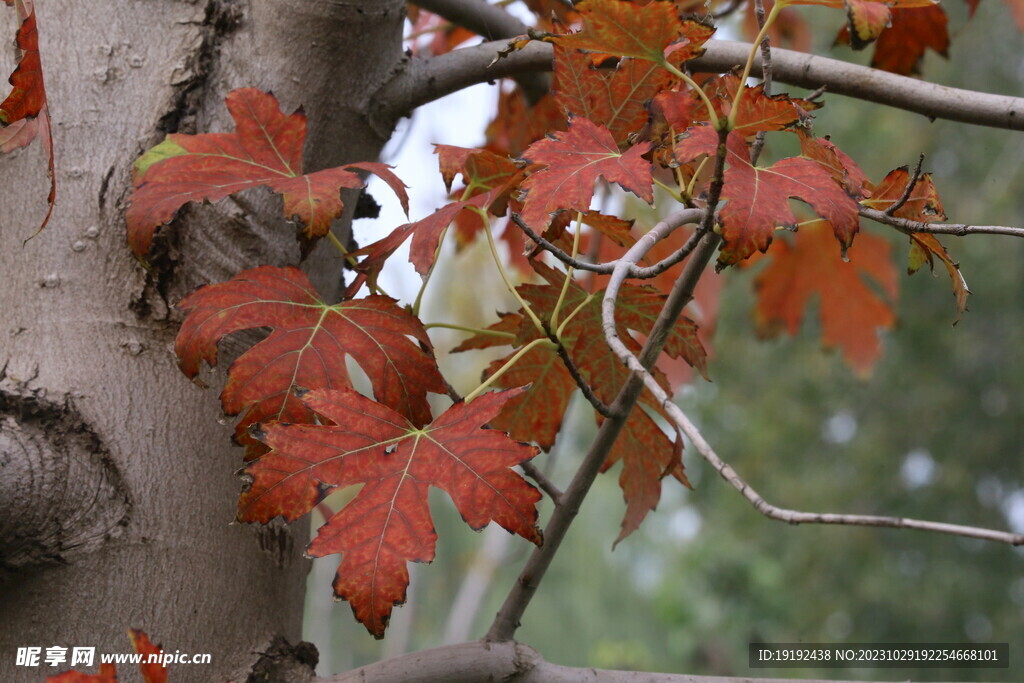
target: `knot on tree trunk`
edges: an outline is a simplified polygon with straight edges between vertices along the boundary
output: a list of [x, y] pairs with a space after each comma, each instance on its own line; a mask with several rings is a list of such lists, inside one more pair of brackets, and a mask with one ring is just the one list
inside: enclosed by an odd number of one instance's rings
[[32, 395], [21, 395], [0, 390], [0, 582], [11, 579], [37, 565], [70, 563], [75, 555], [93, 551], [127, 525], [131, 504], [120, 475], [101, 441], [69, 403], [57, 404]]

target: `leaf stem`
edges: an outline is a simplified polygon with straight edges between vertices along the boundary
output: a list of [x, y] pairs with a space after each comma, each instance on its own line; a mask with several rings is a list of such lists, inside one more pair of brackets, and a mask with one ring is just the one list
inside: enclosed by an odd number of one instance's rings
[[[431, 264], [426, 275], [422, 278], [422, 282], [413, 305], [412, 313], [418, 317], [420, 313], [421, 306], [424, 295], [428, 284], [434, 271], [436, 264], [436, 254], [435, 259]], [[439, 243], [444, 237], [444, 233], [442, 233]]]
[[[336, 248], [344, 259], [354, 271], [358, 267], [358, 262], [356, 258], [350, 255], [348, 250], [336, 235], [332, 231], [328, 230], [327, 237]], [[371, 284], [367, 282], [368, 286], [373, 293], [379, 294], [393, 298], [375, 283]]]
[[664, 183], [657, 178], [653, 178], [654, 183], [670, 194], [671, 197], [680, 203], [684, 203], [683, 197], [680, 191]]
[[773, 5], [758, 34], [751, 46], [738, 86], [736, 95], [733, 100], [728, 118], [727, 126], [729, 130], [734, 129], [739, 106], [746, 89], [746, 82], [749, 77], [755, 58], [768, 31], [782, 8], [787, 4], [785, 0], [777, 0]]
[[493, 259], [501, 277], [508, 290], [514, 297], [522, 309], [528, 316], [541, 334], [546, 336], [547, 333], [543, 324], [536, 314], [525, 300], [520, 295], [508, 276], [503, 265], [494, 240], [492, 232], [489, 228], [489, 221], [485, 212], [477, 207], [469, 206], [468, 208], [478, 213], [485, 222], [485, 227], [484, 231], [487, 237], [488, 245]]
[[433, 323], [424, 324], [425, 329], [441, 328], [449, 329], [479, 335], [486, 335], [506, 338], [511, 339], [515, 339], [517, 335], [507, 332], [497, 330], [478, 328], [474, 328], [453, 324], [437, 322]]
[[518, 351], [510, 358], [494, 373], [464, 398], [465, 402], [470, 402], [482, 393], [506, 372], [514, 366], [517, 361], [536, 346], [543, 345], [555, 346], [547, 337], [536, 339], [530, 342]]
[[709, 114], [709, 121], [715, 129], [719, 129], [720, 123], [719, 118], [709, 98], [702, 88], [688, 75], [677, 67], [666, 60], [664, 60], [661, 65], [667, 70], [692, 88], [698, 95], [702, 99]]
[[[558, 328], [558, 318], [573, 277], [574, 269], [570, 264], [567, 268], [565, 279], [551, 316], [551, 321], [550, 326], [553, 328]], [[571, 254], [571, 259], [576, 259], [578, 252], [580, 235], [582, 228], [582, 212], [577, 211], [576, 226], [574, 233]]]
[[696, 181], [699, 175], [711, 157], [707, 156], [702, 159], [698, 166], [695, 170], [686, 188], [686, 194], [687, 198], [692, 200]]
[[560, 340], [564, 332], [565, 328], [574, 317], [578, 314], [597, 296], [598, 292], [592, 292], [579, 304], [574, 309], [558, 326], [555, 333]]

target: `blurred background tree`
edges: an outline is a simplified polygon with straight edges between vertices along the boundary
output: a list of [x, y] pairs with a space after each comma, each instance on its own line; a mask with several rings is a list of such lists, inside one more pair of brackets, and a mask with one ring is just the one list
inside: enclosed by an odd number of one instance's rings
[[[763, 518], [697, 458], [684, 454], [693, 492], [666, 481], [660, 506], [633, 536], [611, 550], [624, 508], [615, 470], [599, 479], [524, 622], [519, 638], [542, 648], [548, 660], [568, 665], [706, 674], [930, 680], [1022, 680], [1019, 661], [1010, 669], [751, 670], [746, 666], [749, 642], [1018, 642], [1024, 611], [1024, 552], [1005, 546], [928, 533], [847, 527], [789, 526]], [[1011, 238], [984, 236], [943, 240], [971, 286], [970, 311], [957, 326], [945, 272], [901, 277], [897, 328], [884, 336], [884, 355], [869, 378], [856, 378], [835, 352], [823, 351], [812, 315], [796, 338], [758, 341], [752, 323], [754, 268], [727, 271], [708, 382], [698, 381], [680, 392], [680, 399], [714, 447], [772, 503], [804, 510], [897, 515], [1024, 531], [1024, 355], [1024, 244]], [[480, 537], [458, 524], [451, 506], [434, 507], [436, 524], [445, 528], [433, 571], [415, 571], [408, 605], [398, 611], [387, 640], [378, 643], [350, 618], [347, 607], [324, 601], [338, 559], [319, 559], [311, 576], [306, 637], [319, 645], [322, 674], [338, 672], [394, 654], [482, 636], [528, 550], [491, 528]], [[1013, 133], [941, 121], [827, 94], [825, 108], [815, 113], [815, 130], [849, 151], [873, 181], [924, 154], [951, 220], [1020, 226], [1024, 210], [1024, 151]], [[950, 60], [929, 52], [922, 67], [929, 81], [994, 93], [1019, 94], [1024, 77], [1024, 41], [1003, 3], [986, 0], [968, 22], [966, 5], [950, 3]], [[489, 324], [495, 310], [511, 310], [486, 262], [472, 246], [449, 259], [448, 268], [461, 270], [448, 287], [429, 290], [434, 301], [462, 312], [468, 324]], [[566, 481], [594, 432], [587, 410], [579, 409], [556, 446], [551, 465], [555, 481]], [[822, 8], [799, 8], [813, 28], [815, 52], [865, 64], [871, 54], [829, 45], [844, 16]], [[450, 359], [444, 371], [474, 387], [487, 360], [478, 352]], [[898, 264], [906, 260], [907, 241], [873, 224], [864, 229], [891, 239]], [[449, 142], [450, 122], [435, 125], [435, 142]], [[440, 334], [441, 351], [456, 344], [459, 337]], [[656, 220], [636, 206], [641, 224]], [[401, 175], [415, 184], [416, 170]], [[740, 31], [735, 20], [722, 30]]]

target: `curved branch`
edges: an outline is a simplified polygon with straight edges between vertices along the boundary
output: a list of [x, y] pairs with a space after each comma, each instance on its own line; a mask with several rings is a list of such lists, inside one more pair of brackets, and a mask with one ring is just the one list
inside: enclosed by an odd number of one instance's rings
[[622, 258], [608, 282], [602, 303], [602, 323], [607, 343], [632, 372], [641, 377], [645, 386], [657, 400], [668, 416], [689, 439], [697, 450], [727, 482], [737, 490], [764, 516], [792, 524], [811, 523], [885, 527], [894, 528], [909, 528], [1004, 543], [1016, 546], [1024, 545], [1024, 535], [977, 527], [906, 518], [866, 515], [802, 512], [772, 505], [740, 477], [732, 467], [718, 456], [697, 428], [648, 371], [647, 364], [631, 352], [619, 339], [615, 331], [615, 302], [620, 288], [627, 276], [630, 262], [635, 263], [648, 251], [654, 242], [638, 242], [637, 246]]
[[757, 679], [744, 676], [739, 678], [610, 670], [564, 666], [548, 662], [533, 648], [513, 641], [499, 642], [474, 641], [424, 650], [368, 665], [336, 676], [314, 679], [316, 683], [387, 683], [410, 680], [426, 682], [458, 681], [515, 681], [519, 683], [770, 683], [827, 683], [808, 679]]
[[[516, 213], [512, 212], [509, 217], [526, 235], [540, 247], [568, 266], [577, 270], [601, 274], [611, 274], [619, 261], [615, 260], [597, 264], [580, 260], [571, 256], [532, 230]], [[628, 274], [628, 278], [641, 279], [650, 279], [655, 277], [684, 260], [696, 246], [698, 237], [695, 232], [686, 243], [677, 250], [660, 261], [648, 267], [631, 265]], [[687, 214], [695, 217], [689, 222], [695, 222], [703, 220], [693, 214]], [[666, 221], [672, 222], [675, 218], [671, 216]]]
[[[623, 427], [628, 416], [644, 386], [638, 376], [634, 374], [622, 387], [611, 407], [612, 416], [602, 423], [594, 440], [544, 529], [544, 545], [533, 550], [485, 637], [487, 641], [510, 641], [520, 624], [520, 620], [536, 591], [600, 469]], [[640, 240], [646, 244], [653, 244], [660, 237], [683, 225], [703, 219], [704, 210], [689, 209], [678, 212], [660, 223]], [[669, 327], [675, 319], [665, 322], [660, 315], [640, 355], [652, 366], [660, 353]], [[680, 278], [687, 278], [694, 260], [690, 261]]]
[[[776, 81], [813, 90], [825, 85], [829, 93], [843, 95], [901, 109], [930, 117], [1005, 129], [1024, 130], [1024, 98], [988, 94], [938, 85], [828, 58], [772, 47], [772, 74]], [[497, 60], [498, 52], [507, 45], [502, 41], [494, 41], [425, 60], [412, 60], [407, 69], [382, 88], [378, 96], [380, 111], [396, 118], [406, 115], [418, 106], [473, 84], [526, 73], [551, 70], [553, 48], [544, 42], [532, 42], [522, 49]], [[746, 43], [722, 40], [711, 40], [703, 56], [687, 63], [691, 70], [703, 72], [723, 72], [744, 63], [751, 46]], [[761, 76], [761, 60], [758, 55], [751, 74]]]

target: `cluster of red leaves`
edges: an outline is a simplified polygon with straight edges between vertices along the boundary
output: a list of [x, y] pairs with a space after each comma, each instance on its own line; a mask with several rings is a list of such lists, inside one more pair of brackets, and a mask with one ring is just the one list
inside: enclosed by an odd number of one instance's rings
[[[146, 661], [150, 655], [159, 655], [164, 651], [159, 644], [153, 644], [146, 633], [138, 629], [129, 629], [128, 634], [134, 650], [137, 654], [143, 655], [143, 661], [138, 665], [144, 683], [166, 683], [168, 676], [168, 669], [161, 664]], [[116, 683], [118, 679], [116, 665], [112, 663], [101, 663], [99, 672], [95, 674], [88, 674], [73, 670], [47, 678], [47, 683]]]
[[[348, 255], [358, 275], [339, 303], [327, 303], [299, 269], [264, 266], [200, 289], [179, 303], [186, 316], [176, 344], [181, 370], [194, 379], [203, 362], [216, 363], [218, 342], [234, 332], [262, 328], [270, 333], [232, 363], [221, 399], [226, 414], [241, 416], [234, 438], [247, 447], [246, 485], [238, 504], [239, 521], [298, 520], [336, 488], [362, 486], [352, 501], [328, 519], [306, 551], [310, 555], [342, 554], [334, 589], [372, 634], [382, 636], [394, 605], [405, 600], [409, 561], [431, 562], [436, 538], [426, 499], [431, 485], [446, 490], [468, 524], [477, 530], [492, 521], [534, 543], [541, 543], [536, 507], [540, 494], [511, 468], [530, 459], [555, 443], [571, 396], [582, 387], [602, 418], [629, 374], [605, 342], [600, 303], [601, 277], [574, 279], [544, 262], [539, 248], [523, 251], [523, 232], [506, 225], [504, 236], [518, 264], [536, 279], [516, 288], [523, 307], [463, 342], [456, 351], [511, 345], [512, 351], [483, 372], [502, 390], [457, 402], [435, 418], [426, 396], [447, 391], [424, 326], [410, 311], [380, 293], [356, 298], [363, 283], [373, 288], [380, 271], [401, 244], [411, 239], [410, 260], [421, 277], [429, 276], [449, 227], [462, 245], [491, 229], [492, 219], [507, 215], [554, 244], [608, 261], [619, 258], [643, 232], [632, 223], [591, 209], [598, 184], [615, 185], [652, 204], [655, 182], [675, 182], [689, 206], [707, 206], [717, 156], [725, 155], [715, 228], [722, 236], [719, 271], [769, 249], [776, 229], [800, 229], [794, 241], [777, 240], [757, 281], [759, 301], [755, 315], [760, 333], [796, 332], [812, 299], [818, 298], [825, 345], [837, 346], [856, 371], [867, 372], [879, 354], [878, 330], [893, 326], [896, 284], [887, 241], [858, 232], [861, 207], [885, 211], [901, 200], [911, 177], [902, 168], [873, 185], [845, 153], [807, 131], [816, 102], [765, 93], [732, 75], [708, 78], [694, 91], [679, 67], [701, 53], [713, 30], [698, 22], [681, 20], [674, 3], [585, 0], [558, 19], [582, 22], [582, 31], [544, 36], [554, 45], [554, 88], [530, 110], [516, 91], [501, 94], [506, 121], [490, 127], [487, 149], [437, 146], [440, 173], [449, 191], [457, 175], [465, 182], [443, 207]], [[378, 173], [406, 203], [403, 184], [384, 165], [365, 163], [304, 174], [301, 153], [306, 123], [301, 111], [286, 117], [272, 96], [250, 88], [228, 94], [235, 133], [170, 136], [139, 159], [127, 221], [130, 245], [141, 258], [150, 247], [155, 231], [189, 201], [213, 201], [260, 184], [284, 196], [285, 217], [296, 220], [310, 239], [325, 235], [342, 210], [339, 191], [362, 185], [356, 170]], [[666, 476], [688, 485], [681, 458], [682, 438], [662, 430], [662, 407], [646, 398], [630, 417], [603, 468], [622, 462], [620, 482], [627, 505], [618, 541], [630, 534], [657, 504]], [[648, 282], [624, 284], [616, 302], [617, 336], [635, 353], [654, 324], [682, 263]], [[711, 284], [669, 333], [660, 359], [707, 374], [707, 353], [695, 319], [713, 330], [717, 284]], [[956, 266], [933, 235], [912, 234], [910, 271], [941, 260], [952, 279], [960, 314], [968, 292]], [[768, 132], [798, 135], [802, 154], [759, 166], [751, 157], [750, 139]], [[937, 220], [943, 212], [930, 177], [923, 176], [894, 215], [919, 221]], [[349, 357], [366, 372], [374, 399], [354, 391], [347, 366]], [[682, 230], [647, 254], [647, 265], [673, 252], [692, 231]], [[866, 24], [882, 4], [852, 0], [848, 10]], [[801, 222], [790, 207], [791, 198], [804, 202], [821, 219]], [[668, 389], [678, 374], [654, 369], [655, 379]]]
[[[534, 441], [546, 450], [551, 448], [561, 427], [566, 409], [578, 386], [554, 346], [536, 345], [497, 381], [500, 386], [530, 385], [528, 390], [510, 402], [492, 424], [516, 438]], [[623, 465], [620, 481], [628, 506], [618, 541], [634, 531], [660, 498], [660, 480], [669, 474], [686, 484], [681, 457], [682, 442], [678, 438], [673, 442], [647, 413], [640, 409], [631, 413], [625, 428], [626, 436], [619, 441], [604, 466], [605, 471], [621, 460]], [[604, 403], [610, 404], [630, 373], [603, 340], [599, 291], [598, 297], [571, 283], [563, 299], [564, 311], [578, 311], [559, 336], [561, 344], [586, 383]], [[644, 334], [653, 326], [666, 297], [653, 288], [628, 285], [621, 291], [617, 307], [618, 334], [635, 353], [641, 346], [630, 332]], [[453, 350], [459, 351], [509, 345], [517, 348], [507, 357], [494, 361], [485, 371], [485, 378], [497, 372], [512, 356], [535, 339], [545, 338], [522, 310], [514, 314], [505, 314], [488, 330], [514, 334], [514, 339], [486, 334], [471, 337]], [[565, 275], [538, 263], [534, 264], [544, 283], [520, 285], [519, 292], [549, 330], [554, 326], [553, 320]], [[694, 322], [683, 316], [671, 332], [663, 350], [669, 358], [683, 359], [706, 377], [706, 355]], [[662, 410], [653, 402], [646, 406], [657, 416]], [[668, 379], [658, 372], [658, 380], [667, 387]]]
[[49, 220], [54, 206], [56, 191], [52, 134], [42, 71], [36, 15], [32, 0], [4, 0], [7, 5], [15, 8], [19, 21], [15, 42], [20, 54], [17, 66], [9, 78], [12, 90], [0, 105], [0, 154], [28, 145], [37, 137], [41, 138], [48, 160], [48, 173], [51, 181], [47, 213], [36, 232], [42, 230]]

